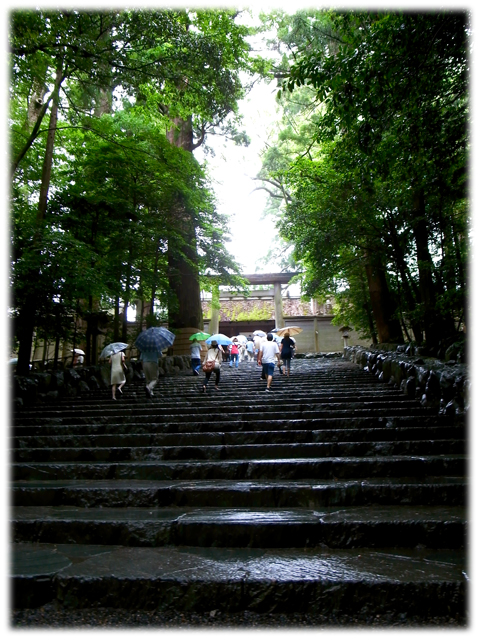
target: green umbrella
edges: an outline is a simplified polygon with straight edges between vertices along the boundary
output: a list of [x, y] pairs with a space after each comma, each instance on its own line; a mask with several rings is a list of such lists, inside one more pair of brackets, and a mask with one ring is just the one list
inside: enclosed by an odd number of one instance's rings
[[202, 332], [198, 332], [194, 334], [192, 334], [189, 338], [189, 340], [196, 340], [200, 341], [205, 340], [210, 337], [210, 334]]

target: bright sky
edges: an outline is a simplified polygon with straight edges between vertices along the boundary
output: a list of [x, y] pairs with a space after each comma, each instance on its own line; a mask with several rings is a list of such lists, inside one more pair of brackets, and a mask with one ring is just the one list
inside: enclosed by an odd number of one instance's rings
[[[276, 105], [275, 99], [276, 87], [275, 82], [269, 86], [264, 83], [257, 83], [248, 96], [240, 105], [240, 110], [244, 117], [243, 126], [251, 140], [249, 147], [235, 145], [234, 141], [229, 141], [219, 137], [210, 136], [206, 143], [215, 148], [215, 157], [208, 157], [209, 172], [218, 201], [218, 211], [229, 215], [232, 240], [227, 249], [232, 253], [241, 266], [244, 273], [252, 273], [256, 271], [257, 261], [268, 252], [271, 239], [276, 233], [272, 222], [267, 219], [261, 220], [267, 197], [266, 191], [261, 190], [253, 191], [261, 182], [252, 180], [261, 168], [261, 152], [271, 135], [272, 127], [275, 121]], [[196, 153], [200, 162], [203, 154]]]

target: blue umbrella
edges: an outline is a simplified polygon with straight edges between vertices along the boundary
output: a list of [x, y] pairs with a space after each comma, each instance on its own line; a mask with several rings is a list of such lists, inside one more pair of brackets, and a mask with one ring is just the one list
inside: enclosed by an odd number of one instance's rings
[[205, 341], [209, 345], [212, 341], [216, 341], [218, 345], [228, 345], [232, 344], [232, 339], [228, 338], [226, 335], [222, 334], [215, 334], [211, 336]]
[[114, 354], [127, 348], [128, 344], [121, 342], [115, 342], [105, 346], [100, 355], [100, 359], [109, 357]]
[[160, 352], [172, 345], [175, 339], [175, 334], [163, 327], [151, 327], [145, 330], [140, 333], [135, 342], [135, 346], [141, 351], [155, 351]]

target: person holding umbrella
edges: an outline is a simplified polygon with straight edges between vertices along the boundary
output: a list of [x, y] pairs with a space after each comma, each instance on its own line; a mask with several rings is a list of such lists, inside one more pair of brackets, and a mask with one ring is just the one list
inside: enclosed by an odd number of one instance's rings
[[118, 391], [122, 396], [122, 388], [126, 382], [126, 378], [123, 366], [124, 365], [125, 357], [123, 350], [114, 353], [110, 356], [109, 361], [111, 365], [111, 375], [112, 397], [113, 400], [116, 400], [116, 390], [118, 387]]
[[175, 339], [175, 335], [167, 329], [163, 327], [150, 327], [140, 333], [135, 342], [135, 346], [141, 351], [140, 361], [141, 359], [146, 381], [145, 391], [148, 398], [153, 397], [153, 389], [157, 383], [158, 377], [158, 362], [159, 354], [166, 348], [172, 345]]
[[198, 332], [191, 335], [188, 339], [193, 343], [190, 345], [191, 359], [191, 366], [193, 375], [199, 376], [199, 370], [201, 366], [201, 342], [199, 341], [205, 340], [210, 337], [210, 334], [203, 332]]
[[[284, 333], [284, 336], [281, 341], [281, 352], [280, 357], [283, 362], [285, 369], [285, 375], [290, 376], [291, 360], [293, 356], [293, 350], [295, 346], [294, 340], [290, 337], [290, 333], [288, 331]], [[280, 374], [284, 375], [282, 370], [280, 364]]]
[[142, 350], [141, 353], [140, 358], [145, 376], [146, 385], [145, 387], [146, 397], [151, 398], [154, 396], [153, 390], [157, 383], [158, 379], [158, 364], [159, 352], [155, 350]]

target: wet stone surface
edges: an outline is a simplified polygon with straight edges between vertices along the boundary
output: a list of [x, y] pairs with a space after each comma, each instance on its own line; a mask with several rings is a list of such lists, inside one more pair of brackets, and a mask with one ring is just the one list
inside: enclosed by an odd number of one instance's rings
[[274, 376], [273, 394], [266, 394], [256, 366], [243, 363], [238, 371], [223, 367], [219, 393], [211, 385], [203, 395], [199, 379], [187, 372], [159, 380], [153, 399], [146, 399], [141, 387], [126, 385], [124, 395], [115, 403], [105, 393], [17, 411], [12, 441], [16, 449], [15, 480], [12, 484], [13, 518], [12, 570], [16, 609], [12, 614], [13, 626], [177, 627], [386, 626], [463, 626], [466, 620], [465, 607], [468, 580], [465, 544], [466, 525], [465, 424], [420, 403], [346, 360], [295, 360], [291, 379]]

